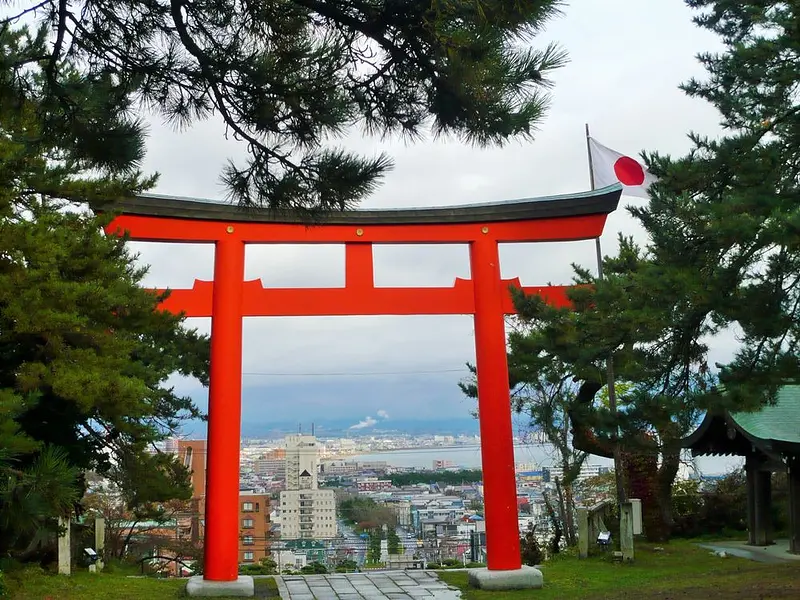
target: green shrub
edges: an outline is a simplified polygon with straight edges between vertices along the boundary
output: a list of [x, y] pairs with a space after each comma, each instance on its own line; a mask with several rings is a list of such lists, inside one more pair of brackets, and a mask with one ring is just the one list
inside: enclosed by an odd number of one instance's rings
[[344, 573], [357, 571], [356, 570], [358, 566], [356, 562], [350, 559], [346, 559], [341, 561], [336, 565], [335, 570], [336, 573]]
[[[672, 493], [673, 525], [672, 536], [689, 538], [709, 536], [726, 536], [732, 533], [745, 531], [747, 527], [747, 504], [746, 477], [743, 469], [737, 469], [701, 491], [699, 481], [679, 481], [674, 484]], [[773, 476], [773, 486], [777, 488], [773, 498], [773, 518], [777, 525], [776, 530], [780, 528], [780, 518], [782, 514], [779, 507], [781, 498], [779, 491], [782, 476]]]
[[313, 562], [301, 568], [300, 572], [303, 574], [327, 574], [328, 572], [327, 568], [322, 564], [318, 562]]
[[451, 559], [446, 559], [442, 561], [443, 566], [447, 567], [460, 566], [463, 564], [459, 560], [450, 558]]
[[0, 572], [3, 572], [7, 575], [23, 568], [25, 566], [21, 563], [16, 559], [11, 557], [0, 557]]
[[520, 540], [520, 544], [521, 560], [524, 565], [533, 566], [541, 564], [544, 560], [544, 554], [535, 535], [535, 525], [529, 524], [528, 529], [524, 536]]
[[695, 480], [675, 481], [672, 488], [672, 512], [673, 520], [672, 535], [679, 537], [695, 537], [700, 530], [701, 524], [705, 510], [705, 500], [699, 490], [699, 481]]

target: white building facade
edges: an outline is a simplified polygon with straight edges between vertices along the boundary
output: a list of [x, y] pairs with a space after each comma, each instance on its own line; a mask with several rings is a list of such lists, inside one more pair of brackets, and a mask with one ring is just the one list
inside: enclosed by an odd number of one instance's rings
[[297, 434], [286, 437], [286, 490], [280, 493], [281, 523], [281, 539], [288, 540], [310, 539], [317, 540], [335, 538], [337, 533], [335, 494], [333, 489], [319, 489], [317, 477], [318, 461], [318, 451], [316, 437], [309, 435]]

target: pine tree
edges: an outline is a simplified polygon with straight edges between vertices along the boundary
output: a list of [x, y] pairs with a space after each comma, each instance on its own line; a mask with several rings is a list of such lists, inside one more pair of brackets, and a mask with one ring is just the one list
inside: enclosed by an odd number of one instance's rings
[[[511, 137], [530, 137], [545, 112], [549, 72], [565, 63], [565, 53], [553, 44], [536, 51], [527, 43], [558, 10], [559, 0], [504, 1], [500, 0], [214, 0], [102, 0], [89, 3], [66, 0], [30, 0], [17, 10], [41, 25], [34, 39], [11, 64], [17, 67], [41, 64], [48, 108], [46, 127], [64, 139], [72, 138], [87, 157], [112, 164], [129, 160], [131, 148], [118, 143], [142, 125], [132, 118], [113, 129], [89, 116], [98, 107], [117, 115], [128, 114], [135, 99], [181, 128], [216, 113], [225, 123], [228, 134], [247, 144], [251, 160], [245, 165], [229, 164], [222, 175], [232, 198], [238, 202], [279, 208], [340, 209], [366, 196], [392, 164], [386, 155], [366, 159], [330, 145], [329, 140], [356, 124], [375, 134], [400, 134], [413, 139], [430, 125], [436, 134], [454, 134], [473, 144], [501, 143]], [[87, 88], [104, 94], [91, 93], [92, 103], [84, 105]], [[80, 65], [78, 69], [65, 70], [65, 64]], [[21, 96], [25, 90], [7, 82]]]
[[[695, 22], [719, 34], [725, 45], [724, 53], [700, 56], [709, 78], [684, 84], [687, 94], [708, 100], [720, 111], [727, 132], [717, 140], [692, 134], [694, 148], [687, 156], [675, 159], [652, 152], [644, 155], [650, 169], [660, 178], [647, 205], [628, 209], [649, 233], [649, 242], [642, 248], [622, 236], [618, 255], [604, 258], [604, 280], [597, 280], [589, 270], [576, 267], [572, 310], [548, 307], [538, 297], [516, 297], [516, 306], [529, 329], [512, 349], [515, 359], [542, 370], [553, 360], [563, 361], [581, 386], [571, 411], [575, 444], [589, 450], [607, 448], [616, 427], [628, 456], [629, 486], [643, 485], [648, 472], [658, 479], [646, 491], [655, 494], [663, 525], [669, 526], [668, 498], [677, 467], [678, 441], [694, 427], [701, 410], [754, 409], [771, 400], [779, 386], [798, 380], [800, 327], [800, 113], [795, 86], [800, 77], [799, 44], [800, 16], [792, 3], [689, 0], [688, 5], [702, 10]], [[742, 331], [741, 346], [733, 360], [723, 365], [708, 365], [708, 339], [734, 325]], [[595, 397], [605, 384], [605, 364], [611, 357], [618, 379], [634, 386], [614, 415]], [[660, 469], [655, 470], [657, 454], [661, 453]]]
[[[155, 443], [175, 432], [183, 420], [202, 416], [189, 398], [178, 395], [165, 381], [175, 372], [207, 381], [208, 339], [183, 326], [183, 317], [157, 310], [160, 298], [139, 287], [145, 271], [137, 267], [123, 239], [102, 235], [103, 221], [74, 202], [139, 193], [155, 182], [136, 171], [136, 158], [141, 156], [139, 132], [123, 116], [108, 112], [106, 88], [75, 84], [82, 101], [75, 111], [101, 121], [90, 123], [128, 140], [96, 161], [79, 141], [50, 126], [51, 107], [42, 72], [19, 58], [40, 43], [22, 31], [11, 31], [4, 25], [0, 30], [0, 444], [0, 553], [25, 558], [32, 555], [54, 527], [54, 517], [68, 515], [83, 492], [83, 472], [91, 470], [114, 478], [127, 495], [130, 507], [187, 496], [187, 472], [171, 457], [149, 453]], [[63, 64], [62, 72], [75, 72]]]
[[[604, 259], [604, 280], [598, 280], [587, 270], [576, 267], [576, 287], [569, 292], [573, 305], [569, 308], [551, 307], [537, 296], [516, 295], [515, 303], [519, 312], [520, 326], [510, 334], [509, 372], [516, 375], [519, 383], [541, 385], [539, 381], [554, 377], [554, 365], [560, 366], [556, 372], [562, 380], [576, 382], [576, 392], [565, 400], [562, 410], [567, 414], [570, 427], [567, 438], [575, 450], [611, 458], [617, 443], [622, 455], [623, 490], [631, 497], [642, 498], [647, 537], [654, 542], [667, 538], [671, 521], [670, 504], [671, 487], [680, 464], [680, 442], [693, 428], [701, 408], [711, 396], [714, 378], [705, 365], [705, 352], [699, 349], [684, 362], [670, 363], [666, 358], [674, 342], [675, 318], [681, 311], [681, 299], [670, 295], [669, 282], [656, 277], [658, 269], [631, 241], [621, 238], [619, 256]], [[612, 356], [618, 386], [617, 411], [611, 412], [605, 393], [606, 361]]]
[[378, 564], [380, 561], [382, 552], [381, 550], [383, 535], [383, 531], [382, 527], [376, 527], [371, 529], [369, 533], [367, 555], [366, 561], [371, 564]]
[[397, 533], [396, 528], [389, 526], [387, 532], [387, 548], [388, 554], [392, 555], [396, 555], [401, 554], [403, 548], [402, 547], [400, 538]]
[[795, 3], [689, 0], [686, 4], [701, 11], [694, 21], [700, 26], [719, 35], [725, 45], [724, 53], [700, 55], [709, 77], [690, 81], [682, 87], [689, 95], [709, 101], [719, 110], [727, 135], [715, 140], [693, 134], [694, 150], [678, 161], [655, 153], [647, 157], [654, 171], [663, 178], [650, 205], [634, 212], [653, 237], [653, 255], [672, 284], [687, 299], [686, 321], [674, 355], [678, 361], [692, 341], [699, 341], [704, 330], [713, 333], [734, 323], [743, 331], [741, 349], [733, 362], [723, 366], [719, 375], [726, 392], [719, 397], [731, 406], [755, 407], [762, 401], [773, 399], [778, 386], [798, 379], [800, 372], [798, 348], [800, 341], [800, 190], [800, 106], [795, 86], [800, 77], [800, 10]]

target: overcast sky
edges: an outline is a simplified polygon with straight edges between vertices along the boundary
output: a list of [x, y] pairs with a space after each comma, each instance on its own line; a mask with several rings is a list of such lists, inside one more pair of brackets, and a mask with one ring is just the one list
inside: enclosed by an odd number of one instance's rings
[[[692, 13], [681, 0], [574, 0], [534, 43], [538, 47], [555, 40], [568, 50], [572, 62], [555, 76], [552, 107], [533, 143], [513, 142], [504, 148], [477, 149], [451, 141], [426, 141], [411, 145], [395, 140], [382, 141], [365, 137], [355, 131], [341, 143], [366, 155], [385, 150], [395, 158], [396, 168], [364, 207], [429, 206], [493, 201], [580, 191], [589, 189], [584, 128], [587, 122], [598, 141], [620, 152], [635, 155], [644, 149], [679, 155], [689, 150], [688, 131], [718, 134], [718, 115], [707, 103], [686, 98], [677, 84], [704, 73], [694, 57], [699, 52], [718, 49], [718, 39], [691, 24]], [[471, 317], [440, 317], [265, 318], [244, 320], [244, 421], [252, 435], [254, 425], [289, 420], [306, 422], [348, 417], [352, 422], [393, 419], [440, 419], [467, 417], [472, 404], [462, 397], [456, 385], [467, 361], [475, 360]], [[156, 193], [206, 198], [223, 198], [218, 176], [225, 159], [243, 157], [245, 149], [223, 139], [219, 123], [204, 122], [187, 131], [176, 133], [154, 119], [145, 169], [162, 173]], [[247, 278], [261, 278], [265, 286], [340, 286], [344, 280], [344, 252], [342, 247], [249, 246], [246, 266]], [[414, 247], [375, 247], [376, 285], [451, 285], [455, 277], [469, 275], [466, 246]], [[519, 276], [524, 284], [569, 283], [571, 261], [594, 265], [593, 241], [564, 244], [512, 245], [501, 247], [503, 277]], [[151, 265], [147, 286], [190, 287], [194, 279], [212, 279], [213, 249], [209, 246], [134, 244], [141, 261]], [[622, 210], [611, 216], [602, 239], [605, 251], [613, 252], [618, 231], [642, 235]], [[178, 389], [191, 393], [203, 410], [207, 405], [207, 391], [189, 380], [177, 380]], [[732, 354], [730, 338], [715, 343], [713, 356], [720, 360]], [[210, 320], [193, 318], [191, 325], [208, 332]]]

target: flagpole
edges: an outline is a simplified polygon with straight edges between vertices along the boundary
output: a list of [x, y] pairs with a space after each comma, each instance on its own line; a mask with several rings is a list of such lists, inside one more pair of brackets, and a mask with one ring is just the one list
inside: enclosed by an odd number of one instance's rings
[[[626, 501], [626, 497], [622, 469], [622, 463], [619, 449], [618, 436], [618, 430], [616, 422], [617, 408], [613, 353], [607, 359], [607, 380], [609, 409], [614, 417], [614, 428], [612, 434], [612, 449], [614, 464], [616, 489], [619, 504]], [[591, 191], [596, 190], [595, 184], [594, 167], [590, 144], [591, 140], [589, 126], [587, 122], [585, 130]], [[595, 240], [598, 280], [603, 280], [602, 252], [599, 235]]]
[[[589, 172], [591, 191], [595, 190], [595, 184], [594, 167], [590, 144], [590, 132], [588, 122], [585, 126], [585, 128]], [[602, 279], [603, 275], [602, 262], [602, 255], [600, 237], [598, 236], [595, 240], [596, 254], [598, 274], [598, 278]]]

